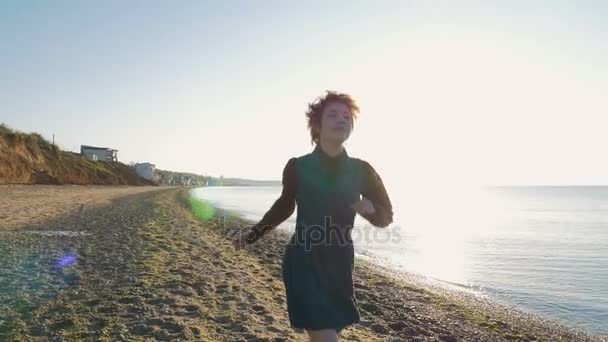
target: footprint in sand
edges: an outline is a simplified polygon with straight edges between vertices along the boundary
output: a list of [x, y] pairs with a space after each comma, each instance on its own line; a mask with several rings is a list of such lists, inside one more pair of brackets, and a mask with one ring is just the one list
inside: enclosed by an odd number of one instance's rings
[[232, 319], [230, 316], [217, 316], [219, 317], [215, 317], [214, 320], [216, 323], [224, 325], [229, 323], [233, 320]]
[[262, 316], [262, 321], [266, 324], [270, 324], [275, 322], [276, 321], [275, 317], [269, 314], [265, 314], [263, 315]]
[[160, 326], [162, 328], [168, 331], [173, 334], [182, 332], [186, 327], [180, 323], [170, 320], [168, 320], [163, 322]]
[[197, 294], [200, 296], [202, 296], [206, 291], [206, 283], [202, 282], [195, 282], [192, 286]]
[[221, 310], [223, 312], [230, 312], [234, 311], [234, 307], [236, 303], [233, 301], [221, 301], [219, 304], [219, 310]]
[[155, 297], [157, 298], [152, 298], [147, 301], [150, 305], [157, 305], [162, 304], [173, 305], [177, 302], [176, 301], [174, 298], [168, 297]]
[[255, 305], [251, 306], [251, 309], [258, 314], [262, 313], [266, 313], [267, 311], [267, 310], [264, 306], [260, 305]]
[[215, 291], [217, 292], [215, 293], [223, 294], [227, 292], [229, 290], [230, 286], [230, 285], [226, 283], [222, 283], [217, 286]]
[[180, 286], [182, 287], [174, 288], [173, 288], [169, 290], [173, 295], [177, 295], [181, 296], [190, 297], [194, 295], [195, 293], [192, 288], [184, 286]]
[[163, 244], [160, 245], [160, 247], [161, 249], [169, 252], [173, 250], [172, 246], [163, 243]]
[[141, 303], [141, 299], [138, 297], [132, 296], [128, 296], [130, 297], [124, 297], [119, 299], [119, 302], [123, 304], [139, 304]]
[[221, 268], [225, 268], [225, 263], [221, 261], [213, 261], [212, 263], [213, 265]]
[[286, 333], [286, 331], [280, 328], [274, 326], [270, 326], [268, 328], [267, 326], [267, 330], [270, 332], [279, 333]]
[[228, 302], [235, 301], [239, 298], [237, 296], [233, 295], [227, 295], [222, 298], [224, 300], [222, 301]]
[[155, 330], [153, 326], [150, 326], [146, 324], [140, 323], [139, 323], [128, 328], [131, 334], [140, 336], [144, 335], [148, 335], [154, 332]]
[[200, 310], [200, 306], [195, 304], [188, 304], [181, 307], [187, 312], [196, 312]]
[[[136, 334], [140, 335], [155, 332], [155, 335], [159, 334], [167, 336], [181, 333], [188, 328], [183, 324], [172, 319], [149, 318], [145, 323], [141, 323], [134, 326], [132, 331]], [[173, 339], [176, 337], [172, 335]], [[137, 331], [136, 333], [135, 328]]]

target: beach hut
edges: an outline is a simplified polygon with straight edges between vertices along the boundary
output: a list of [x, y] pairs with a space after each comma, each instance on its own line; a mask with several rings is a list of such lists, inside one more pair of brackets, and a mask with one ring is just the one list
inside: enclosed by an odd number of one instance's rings
[[117, 154], [118, 150], [113, 149], [104, 147], [98, 147], [85, 145], [81, 145], [81, 155], [90, 160], [96, 161], [117, 162]]
[[156, 182], [160, 178], [157, 174], [155, 165], [147, 162], [143, 163], [136, 163], [135, 166], [136, 173], [141, 177], [148, 180]]

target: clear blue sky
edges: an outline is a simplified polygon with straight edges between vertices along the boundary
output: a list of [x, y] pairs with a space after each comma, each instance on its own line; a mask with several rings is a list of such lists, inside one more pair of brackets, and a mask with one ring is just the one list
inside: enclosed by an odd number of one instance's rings
[[608, 1], [479, 1], [469, 2], [437, 1], [338, 1], [334, 2], [238, 1], [5, 1], [0, 4], [0, 121], [25, 132], [35, 131], [50, 139], [53, 133], [62, 149], [78, 150], [80, 143], [118, 148], [120, 161], [149, 161], [164, 169], [260, 179], [278, 179], [287, 158], [311, 151], [304, 119], [306, 104], [328, 88], [349, 92], [358, 99], [363, 111], [347, 147], [351, 155], [370, 160], [386, 178], [403, 183], [430, 182], [488, 184], [608, 184], [608, 162], [605, 158], [608, 72]]

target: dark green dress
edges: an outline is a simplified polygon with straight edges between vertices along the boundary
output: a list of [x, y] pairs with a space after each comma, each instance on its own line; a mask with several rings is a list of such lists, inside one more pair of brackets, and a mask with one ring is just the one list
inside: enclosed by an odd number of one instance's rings
[[297, 206], [296, 229], [285, 249], [282, 267], [291, 327], [311, 330], [328, 329], [340, 330], [349, 325], [359, 322], [359, 313], [353, 287], [354, 250], [351, 235], [356, 213], [350, 206], [363, 196], [373, 203], [376, 211], [373, 215], [365, 215], [366, 219], [375, 226], [384, 227], [392, 222], [392, 207], [380, 177], [368, 163], [359, 159], [349, 157], [345, 150], [338, 156], [330, 157], [318, 145], [312, 153], [288, 161], [283, 172], [283, 190], [281, 196], [247, 237], [247, 242], [252, 243], [289, 217]]

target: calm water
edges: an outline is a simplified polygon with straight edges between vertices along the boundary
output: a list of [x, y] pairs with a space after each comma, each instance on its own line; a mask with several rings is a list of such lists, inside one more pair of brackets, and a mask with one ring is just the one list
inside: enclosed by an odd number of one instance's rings
[[[503, 187], [479, 189], [402, 189], [398, 192], [390, 189], [395, 212], [395, 223], [387, 229], [372, 228], [362, 217], [357, 217], [353, 236], [358, 254], [400, 270], [417, 273], [461, 289], [475, 292], [524, 310], [599, 334], [608, 334], [608, 187]], [[194, 194], [227, 209], [236, 211], [253, 220], [259, 220], [280, 194], [280, 187], [218, 187], [195, 189]], [[278, 229], [294, 230], [295, 214]]]

